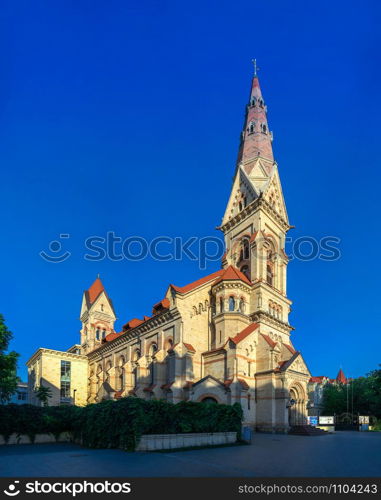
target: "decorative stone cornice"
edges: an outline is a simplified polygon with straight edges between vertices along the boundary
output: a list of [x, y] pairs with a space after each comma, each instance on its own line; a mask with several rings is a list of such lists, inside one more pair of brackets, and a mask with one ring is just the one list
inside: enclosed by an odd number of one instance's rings
[[222, 290], [228, 290], [237, 289], [242, 290], [246, 292], [250, 292], [251, 290], [251, 286], [244, 282], [240, 280], [224, 280], [212, 286], [212, 290], [214, 294]]
[[255, 211], [259, 208], [264, 209], [267, 214], [276, 223], [286, 232], [292, 227], [286, 221], [262, 196], [260, 193], [260, 196], [252, 202], [240, 212], [223, 224], [216, 228], [221, 230], [224, 233], [251, 215]]
[[285, 333], [290, 334], [290, 331], [295, 329], [290, 324], [283, 321], [271, 315], [267, 312], [263, 310], [259, 310], [249, 316], [252, 322], [263, 323], [269, 326], [277, 328]]
[[31, 365], [34, 362], [43, 354], [47, 354], [56, 356], [62, 358], [64, 357], [70, 359], [82, 360], [83, 361], [87, 360], [87, 356], [85, 355], [81, 355], [72, 353], [65, 351], [61, 351], [45, 348], [39, 348], [29, 359], [26, 363], [27, 366]]
[[117, 348], [121, 347], [137, 339], [142, 335], [159, 327], [165, 324], [179, 319], [181, 316], [177, 308], [174, 308], [154, 316], [142, 324], [130, 330], [124, 332], [113, 340], [105, 343], [95, 350], [88, 353], [87, 356], [89, 360], [93, 360], [100, 356], [110, 352]]

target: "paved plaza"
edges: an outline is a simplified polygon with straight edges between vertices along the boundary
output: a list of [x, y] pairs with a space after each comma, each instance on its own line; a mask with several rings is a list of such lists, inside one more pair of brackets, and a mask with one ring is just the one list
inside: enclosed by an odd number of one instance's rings
[[69, 444], [9, 445], [0, 447], [0, 477], [171, 477], [269, 477], [273, 476], [290, 477], [304, 476], [309, 477], [370, 476], [377, 477], [381, 476], [381, 433], [337, 432], [336, 434], [319, 436], [299, 436], [268, 434], [254, 434], [252, 445], [173, 452], [138, 452], [134, 453], [107, 449], [98, 450], [83, 448], [77, 445]]

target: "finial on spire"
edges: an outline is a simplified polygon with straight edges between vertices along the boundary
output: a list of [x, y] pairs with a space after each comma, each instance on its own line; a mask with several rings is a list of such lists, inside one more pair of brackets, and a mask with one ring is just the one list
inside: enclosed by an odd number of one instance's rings
[[256, 59], [252, 59], [252, 62], [254, 66], [254, 77], [258, 76], [257, 75], [257, 70], [258, 72], [260, 68], [257, 66], [257, 62]]
[[100, 279], [100, 273], [97, 273], [97, 278]]

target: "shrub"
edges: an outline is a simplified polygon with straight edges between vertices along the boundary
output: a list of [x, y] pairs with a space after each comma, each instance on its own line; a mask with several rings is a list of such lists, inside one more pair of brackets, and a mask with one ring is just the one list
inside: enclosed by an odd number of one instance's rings
[[174, 404], [159, 400], [146, 401], [135, 397], [128, 397], [115, 401], [110, 400], [82, 407], [67, 406], [55, 407], [40, 407], [29, 405], [0, 405], [0, 432], [6, 441], [12, 433], [27, 434], [33, 443], [37, 433], [52, 433], [57, 440], [62, 432], [71, 432], [75, 439], [79, 441], [85, 446], [93, 448], [119, 448], [127, 450], [134, 450], [142, 434], [189, 433], [236, 431], [240, 437], [242, 414], [241, 406], [237, 403], [232, 406], [227, 405], [184, 402]]

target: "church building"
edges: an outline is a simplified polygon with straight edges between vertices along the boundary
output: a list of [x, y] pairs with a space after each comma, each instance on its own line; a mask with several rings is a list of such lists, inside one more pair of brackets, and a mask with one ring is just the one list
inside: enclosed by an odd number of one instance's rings
[[219, 228], [224, 235], [226, 248], [221, 269], [186, 285], [169, 284], [164, 295], [152, 308], [151, 315], [128, 320], [119, 332], [115, 332], [116, 313], [111, 299], [99, 276], [83, 295], [80, 319], [82, 325], [79, 342], [66, 353], [49, 349], [39, 349], [28, 362], [30, 402], [38, 403], [33, 397], [33, 388], [41, 384], [51, 386], [55, 402], [84, 404], [130, 396], [148, 399], [163, 399], [170, 402], [189, 401], [231, 404], [240, 403], [244, 413], [244, 423], [259, 431], [287, 432], [290, 426], [306, 424], [308, 396], [307, 388], [311, 375], [302, 356], [290, 339], [293, 328], [289, 322], [290, 300], [287, 295], [287, 272], [288, 260], [285, 250], [285, 237], [290, 227], [277, 164], [274, 159], [272, 145], [273, 138], [267, 120], [267, 106], [261, 91], [258, 76], [253, 75], [231, 193]]

